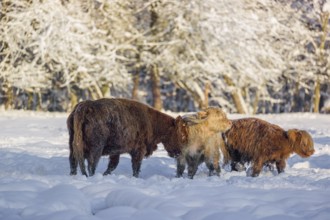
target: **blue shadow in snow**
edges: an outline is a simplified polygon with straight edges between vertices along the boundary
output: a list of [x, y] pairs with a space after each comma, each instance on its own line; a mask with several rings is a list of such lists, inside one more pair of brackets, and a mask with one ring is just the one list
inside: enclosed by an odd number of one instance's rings
[[295, 163], [304, 162], [308, 161], [310, 165], [310, 168], [330, 169], [330, 155], [326, 155], [314, 156], [307, 158], [301, 158], [300, 156], [296, 155], [288, 159], [288, 165], [293, 166]]
[[330, 146], [330, 137], [326, 136], [325, 137], [321, 137], [313, 138], [314, 143], [320, 144], [324, 145], [322, 144], [329, 144]]

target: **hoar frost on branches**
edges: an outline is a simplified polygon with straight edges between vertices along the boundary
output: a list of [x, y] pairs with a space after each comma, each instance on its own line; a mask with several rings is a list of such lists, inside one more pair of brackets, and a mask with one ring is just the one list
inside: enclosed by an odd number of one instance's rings
[[[159, 28], [156, 48], [158, 52], [149, 57], [148, 63], [158, 63], [162, 75], [167, 77], [188, 91], [197, 100], [203, 101], [206, 97], [202, 87], [211, 82], [211, 89], [212, 99], [217, 100], [232, 111], [237, 111], [241, 113], [251, 113], [257, 111], [260, 99], [274, 103], [282, 101], [274, 98], [269, 92], [269, 87], [274, 91], [281, 90], [283, 73], [293, 69], [298, 72], [300, 63], [296, 62], [298, 55], [305, 52], [304, 43], [311, 34], [309, 30], [304, 29], [299, 14], [288, 5], [284, 5], [273, 1], [248, 1], [234, 0], [217, 1], [213, 0], [203, 1], [179, 1], [164, 0], [159, 2], [157, 9]], [[232, 99], [225, 99], [227, 93], [231, 94]], [[301, 73], [308, 77], [308, 73]]]
[[[306, 33], [296, 26], [299, 22], [299, 19], [290, 8], [281, 5], [273, 1], [234, 1], [229, 1], [213, 2], [214, 7], [204, 24], [206, 32], [210, 34], [206, 46], [208, 56], [204, 65], [210, 74], [211, 80], [217, 82], [216, 77], [220, 75], [222, 76], [226, 85], [221, 82], [216, 87], [215, 95], [222, 96], [224, 92], [230, 92], [237, 109], [240, 113], [251, 113], [256, 111], [259, 100], [259, 97], [266, 100], [275, 101], [267, 91], [268, 86], [276, 89], [280, 87], [280, 78], [284, 70], [290, 67], [288, 64], [291, 59], [289, 53], [304, 49], [300, 43], [304, 38]], [[250, 100], [249, 93], [252, 92], [254, 100]]]
[[79, 1], [71, 1], [65, 4], [61, 0], [47, 1], [27, 1], [15, 0], [17, 1], [4, 2], [5, 8], [4, 16], [1, 20], [1, 25], [0, 38], [2, 42], [2, 50], [4, 55], [0, 64], [0, 75], [5, 79], [7, 84], [26, 90], [49, 88], [54, 74], [62, 74], [62, 87], [68, 87], [75, 85], [82, 89], [91, 88], [96, 99], [103, 96], [101, 89], [102, 85], [101, 83], [121, 85], [127, 87], [126, 83], [129, 76], [124, 66], [119, 63], [118, 51], [122, 45], [115, 43], [119, 41], [106, 33], [109, 31], [104, 29], [99, 29], [89, 14], [85, 12], [81, 6]]
[[[326, 31], [320, 33], [305, 27], [304, 12], [286, 1], [259, 0], [255, 1], [241, 0], [174, 1], [170, 0], [135, 1], [121, 0], [86, 0], [46, 1], [8, 0], [3, 3], [0, 30], [1, 51], [0, 58], [0, 73], [2, 78], [8, 85], [30, 90], [35, 88], [44, 89], [52, 85], [51, 79], [57, 79], [60, 74], [60, 87], [66, 88], [74, 96], [76, 86], [83, 90], [88, 90], [94, 99], [109, 95], [109, 86], [114, 85], [128, 92], [134, 78], [134, 88], [138, 89], [139, 80], [137, 76], [142, 72], [153, 81], [151, 88], [154, 97], [161, 98], [159, 90], [160, 82], [171, 82], [187, 91], [200, 107], [208, 103], [208, 96], [231, 111], [243, 113], [252, 113], [260, 111], [260, 106], [270, 106], [289, 99], [283, 94], [288, 81], [294, 82], [312, 93], [309, 81], [328, 80], [328, 52], [316, 39], [329, 39]], [[314, 42], [317, 53], [308, 53], [309, 42]], [[315, 6], [312, 11], [317, 11]]]

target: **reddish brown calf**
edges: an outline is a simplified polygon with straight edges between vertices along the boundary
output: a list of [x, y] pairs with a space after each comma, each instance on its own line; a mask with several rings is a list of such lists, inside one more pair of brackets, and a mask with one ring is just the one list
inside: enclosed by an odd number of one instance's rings
[[243, 164], [246, 162], [252, 162], [252, 170], [253, 168], [252, 176], [258, 176], [264, 164], [274, 163], [275, 161], [278, 174], [284, 171], [286, 165], [286, 161], [290, 155], [290, 154], [295, 153], [304, 158], [311, 156], [314, 152], [313, 141], [311, 136], [305, 130], [291, 129], [287, 131], [278, 126], [256, 118], [243, 118], [245, 119], [232, 120], [232, 128], [223, 134], [224, 141], [221, 147], [224, 155], [224, 164], [231, 162], [232, 169], [237, 169], [237, 164], [239, 163]]

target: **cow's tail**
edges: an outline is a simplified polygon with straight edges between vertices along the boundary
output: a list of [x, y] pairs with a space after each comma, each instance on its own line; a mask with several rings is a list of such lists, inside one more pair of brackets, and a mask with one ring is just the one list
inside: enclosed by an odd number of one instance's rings
[[85, 146], [83, 134], [83, 124], [85, 120], [86, 110], [83, 105], [79, 104], [76, 108], [73, 117], [73, 141], [72, 139], [73, 156], [78, 163], [82, 174], [86, 176], [87, 176], [84, 160], [85, 160], [84, 153]]
[[70, 153], [69, 157], [70, 167], [70, 175], [76, 175], [77, 173], [77, 163], [74, 156], [73, 151], [73, 141], [74, 133], [73, 122], [74, 110], [73, 110], [68, 117], [66, 123], [67, 123], [67, 127], [69, 134], [69, 147]]

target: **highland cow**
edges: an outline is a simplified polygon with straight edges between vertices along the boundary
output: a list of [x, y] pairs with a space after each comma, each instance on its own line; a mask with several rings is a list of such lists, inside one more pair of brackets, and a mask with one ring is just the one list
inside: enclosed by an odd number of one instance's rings
[[219, 159], [220, 155], [219, 150], [219, 138], [220, 132], [224, 132], [231, 127], [231, 121], [227, 119], [226, 115], [221, 108], [214, 107], [210, 107], [193, 115], [185, 115], [183, 118], [187, 125], [188, 139], [187, 143], [184, 147], [181, 155], [177, 159], [177, 177], [182, 177], [184, 170], [187, 162], [188, 168], [188, 177], [192, 179], [198, 169], [198, 165], [205, 161], [206, 164], [209, 169], [209, 174], [212, 175], [214, 170], [218, 176], [220, 173]]
[[183, 119], [179, 116], [175, 119], [168, 115], [160, 112], [146, 105], [133, 100], [112, 98], [113, 99], [102, 99], [94, 101], [84, 101], [77, 104], [67, 120], [67, 125], [69, 132], [69, 140], [70, 154], [69, 158], [71, 171], [71, 175], [77, 175], [77, 167], [79, 163], [82, 174], [87, 176], [84, 162], [87, 158], [89, 176], [94, 175], [97, 164], [102, 155], [109, 155], [109, 160], [108, 167], [104, 175], [110, 174], [117, 167], [121, 153], [129, 153], [131, 157], [133, 173], [133, 177], [138, 177], [140, 170], [142, 159], [151, 155], [157, 148], [157, 143], [163, 143], [165, 149], [171, 157], [175, 157], [181, 154], [181, 148], [186, 141], [187, 137], [187, 133]]
[[314, 152], [313, 141], [311, 136], [304, 130], [291, 129], [287, 131], [278, 126], [256, 118], [243, 118], [245, 119], [232, 120], [232, 128], [223, 134], [224, 140], [221, 146], [224, 156], [224, 164], [228, 164], [231, 160], [231, 166], [233, 170], [237, 170], [242, 169], [243, 164], [247, 162], [252, 162], [252, 176], [255, 177], [259, 175], [264, 165], [269, 166], [273, 163], [275, 163], [278, 173], [284, 172], [286, 165], [286, 161], [291, 154], [295, 153], [304, 158], [311, 156]]

